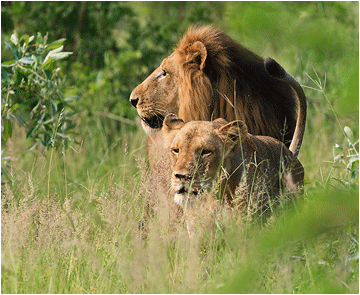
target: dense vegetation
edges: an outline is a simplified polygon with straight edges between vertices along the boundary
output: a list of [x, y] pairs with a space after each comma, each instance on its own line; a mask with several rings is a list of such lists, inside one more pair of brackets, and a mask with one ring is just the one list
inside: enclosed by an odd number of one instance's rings
[[[359, 59], [359, 6], [357, 2], [32, 2], [1, 2], [2, 24], [1, 30], [2, 80], [1, 130], [2, 147], [2, 214], [1, 257], [2, 293], [205, 293], [358, 293], [358, 217]], [[191, 238], [182, 224], [170, 226], [166, 197], [148, 192], [145, 137], [135, 110], [128, 102], [130, 93], [170, 52], [189, 25], [212, 23], [224, 29], [231, 37], [260, 55], [273, 57], [302, 83], [308, 99], [308, 116], [306, 133], [299, 158], [306, 170], [304, 195], [279, 210], [265, 224], [242, 219], [237, 211], [225, 209], [217, 213], [209, 227], [206, 211], [199, 211], [196, 217], [197, 231]], [[150, 220], [147, 238], [143, 238], [137, 226], [145, 211], [145, 201], [156, 198], [155, 216]]]

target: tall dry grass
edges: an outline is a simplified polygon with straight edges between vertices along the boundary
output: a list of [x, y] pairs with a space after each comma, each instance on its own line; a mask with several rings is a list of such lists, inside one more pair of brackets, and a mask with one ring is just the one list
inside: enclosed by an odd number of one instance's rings
[[[334, 191], [326, 184], [315, 187], [314, 191], [305, 188], [304, 198], [297, 198], [279, 210], [274, 209], [273, 216], [264, 223], [244, 219], [240, 211], [220, 206], [209, 219], [209, 212], [204, 206], [192, 209], [191, 216], [194, 230], [190, 236], [185, 221], [176, 222], [167, 195], [149, 189], [149, 171], [145, 160], [144, 149], [139, 149], [144, 143], [143, 130], [131, 134], [126, 134], [113, 145], [105, 147], [105, 151], [94, 151], [95, 147], [86, 142], [71, 149], [53, 152], [53, 156], [23, 152], [21, 133], [17, 134], [13, 143], [13, 155], [18, 159], [6, 166], [10, 178], [2, 186], [2, 293], [216, 293], [220, 292], [241, 293], [309, 293], [323, 292], [358, 293], [358, 207], [357, 192], [341, 185]], [[147, 209], [149, 203], [154, 204], [154, 213], [149, 215]], [[306, 172], [316, 174], [315, 168], [305, 166]], [[146, 228], [139, 226], [146, 218]]]
[[[306, 89], [309, 100], [309, 115], [306, 133], [299, 157], [305, 169], [305, 182], [304, 193], [285, 205], [274, 208], [271, 219], [246, 219], [241, 211], [221, 206], [210, 214], [207, 206], [200, 206], [187, 213], [191, 218], [192, 234], [189, 234], [186, 218], [175, 216], [167, 195], [152, 189], [160, 185], [149, 171], [146, 161], [146, 138], [140, 126], [136, 132], [122, 126], [120, 132], [114, 132], [103, 118], [80, 117], [79, 125], [83, 140], [80, 145], [73, 145], [68, 149], [28, 152], [24, 131], [17, 129], [8, 141], [4, 158], [9, 156], [11, 160], [3, 160], [1, 232], [2, 293], [243, 293], [358, 293], [358, 174], [352, 184], [350, 176], [357, 168], [336, 168], [334, 164], [334, 145], [348, 142], [342, 127], [350, 126], [354, 133], [354, 138], [358, 138], [358, 123], [352, 116], [339, 116], [321, 91]], [[150, 215], [147, 204], [152, 204]]]

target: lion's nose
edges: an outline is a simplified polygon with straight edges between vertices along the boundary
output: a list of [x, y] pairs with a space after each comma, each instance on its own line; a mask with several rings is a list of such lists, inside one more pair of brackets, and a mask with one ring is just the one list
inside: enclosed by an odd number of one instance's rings
[[138, 104], [139, 98], [137, 97], [134, 98], [130, 97], [130, 101], [132, 105], [136, 108], [137, 104]]

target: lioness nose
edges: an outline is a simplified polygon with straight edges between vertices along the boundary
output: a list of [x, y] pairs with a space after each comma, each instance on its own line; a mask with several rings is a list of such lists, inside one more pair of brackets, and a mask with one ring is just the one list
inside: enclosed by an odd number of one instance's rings
[[175, 177], [181, 180], [183, 179], [187, 180], [192, 178], [191, 177], [183, 173], [179, 172], [175, 172], [174, 175]]
[[136, 108], [137, 104], [138, 104], [139, 98], [138, 97], [134, 98], [130, 97], [130, 101], [132, 105]]

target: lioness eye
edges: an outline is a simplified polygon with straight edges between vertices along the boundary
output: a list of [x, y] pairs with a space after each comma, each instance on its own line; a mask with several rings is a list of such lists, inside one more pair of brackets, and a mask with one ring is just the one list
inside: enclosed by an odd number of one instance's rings
[[172, 152], [175, 154], [178, 154], [179, 153], [179, 149], [175, 149], [177, 148], [173, 149], [172, 148]]
[[157, 78], [161, 78], [166, 76], [167, 74], [167, 73], [164, 69], [161, 74], [157, 76]]
[[203, 149], [201, 152], [201, 156], [204, 156], [209, 155], [213, 152], [211, 150]]

